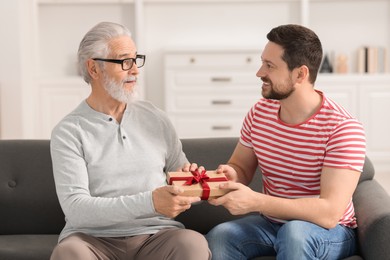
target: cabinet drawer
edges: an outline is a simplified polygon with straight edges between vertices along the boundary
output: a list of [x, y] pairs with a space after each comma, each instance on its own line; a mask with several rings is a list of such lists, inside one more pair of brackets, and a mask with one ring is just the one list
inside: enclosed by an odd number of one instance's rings
[[166, 75], [172, 82], [168, 82], [168, 87], [171, 86], [175, 88], [179, 88], [206, 87], [213, 87], [217, 88], [237, 86], [247, 85], [250, 86], [260, 86], [261, 81], [256, 75], [256, 70], [248, 70], [243, 72], [231, 71], [221, 71], [215, 70], [213, 71], [177, 71]]
[[223, 118], [227, 115], [216, 115], [213, 117], [207, 117], [207, 115], [200, 117], [175, 116], [172, 120], [175, 126], [177, 132], [180, 138], [209, 137], [224, 137], [233, 136], [237, 137], [240, 136], [240, 132], [245, 114], [244, 112], [241, 116], [236, 116], [227, 118]]
[[235, 110], [248, 111], [260, 98], [260, 93], [252, 95], [216, 95], [212, 96], [206, 95], [176, 95], [173, 100], [174, 104], [168, 104], [166, 105], [174, 110], [181, 111], [189, 110], [194, 111], [218, 111]]
[[166, 54], [165, 59], [165, 66], [168, 68], [175, 67], [173, 68], [180, 67], [205, 68], [210, 66], [221, 67], [256, 67], [260, 65], [261, 59], [261, 52], [258, 50], [251, 52], [237, 52], [217, 53], [213, 52], [205, 53], [197, 53], [175, 54]]

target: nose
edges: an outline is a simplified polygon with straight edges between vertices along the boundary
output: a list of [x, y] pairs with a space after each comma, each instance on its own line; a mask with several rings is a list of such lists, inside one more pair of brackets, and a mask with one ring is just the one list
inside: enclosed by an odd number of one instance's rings
[[262, 70], [263, 66], [261, 66], [258, 70], [256, 74], [256, 76], [260, 78], [265, 76], [265, 73], [263, 69]]
[[130, 70], [128, 72], [129, 74], [134, 75], [138, 75], [139, 73], [139, 69], [135, 63], [134, 63]]

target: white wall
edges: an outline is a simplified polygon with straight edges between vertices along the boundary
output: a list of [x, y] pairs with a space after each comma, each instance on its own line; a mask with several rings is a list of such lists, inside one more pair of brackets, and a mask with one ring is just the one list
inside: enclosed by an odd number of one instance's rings
[[[11, 138], [14, 137], [22, 136], [22, 98], [20, 95], [21, 91], [21, 80], [20, 76], [21, 70], [21, 53], [19, 44], [20, 40], [19, 21], [19, 1], [0, 1], [0, 8], [1, 12], [0, 17], [0, 28], [1, 42], [0, 55], [2, 62], [0, 62], [0, 116], [2, 124], [0, 126], [0, 134], [8, 136]], [[7, 121], [7, 125], [3, 123]]]
[[33, 14], [33, 2], [29, 0], [18, 0], [10, 1], [6, 0], [0, 2], [0, 35], [2, 35], [0, 53], [0, 116], [1, 120], [0, 131], [0, 136], [10, 139], [14, 138], [29, 137], [30, 130], [28, 127], [34, 119], [34, 117], [29, 108], [33, 106], [36, 95], [33, 90], [34, 64], [34, 53], [30, 50], [34, 43], [34, 37], [32, 28], [34, 19]]

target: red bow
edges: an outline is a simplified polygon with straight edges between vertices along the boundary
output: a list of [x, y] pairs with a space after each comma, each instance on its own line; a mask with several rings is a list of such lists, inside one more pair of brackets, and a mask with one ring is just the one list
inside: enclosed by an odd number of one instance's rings
[[191, 173], [193, 176], [194, 177], [189, 177], [185, 183], [182, 185], [190, 185], [200, 183], [205, 181], [206, 180], [210, 179], [208, 175], [206, 174], [206, 170], [204, 170], [201, 172], [200, 172], [197, 170], [193, 171], [191, 171]]
[[210, 192], [210, 188], [207, 182], [210, 178], [209, 177], [206, 173], [206, 170], [201, 171], [200, 174], [198, 170], [194, 170], [196, 171], [191, 171], [193, 177], [188, 179], [183, 185], [191, 185], [199, 183], [201, 184], [203, 192], [201, 198], [203, 200], [207, 200], [209, 197]]
[[201, 199], [206, 201], [209, 197], [210, 193], [210, 188], [207, 182], [214, 182], [227, 181], [227, 179], [225, 176], [214, 178], [216, 177], [210, 178], [207, 174], [205, 169], [201, 172], [199, 172], [197, 168], [195, 171], [191, 171], [192, 177], [186, 176], [179, 176], [171, 177], [169, 180], [169, 184], [171, 185], [173, 181], [185, 181], [184, 185], [190, 186], [191, 185], [200, 183], [203, 191], [202, 194]]

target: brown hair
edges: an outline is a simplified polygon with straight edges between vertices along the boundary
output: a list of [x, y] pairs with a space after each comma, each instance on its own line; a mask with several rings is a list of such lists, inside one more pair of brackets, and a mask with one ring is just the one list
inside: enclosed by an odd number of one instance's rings
[[282, 58], [287, 64], [290, 71], [303, 65], [307, 66], [309, 70], [309, 81], [314, 84], [320, 67], [323, 55], [322, 46], [318, 36], [311, 30], [303, 26], [292, 24], [283, 25], [273, 28], [267, 35], [268, 40], [281, 46], [284, 50]]

